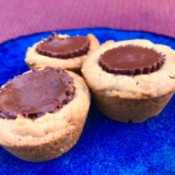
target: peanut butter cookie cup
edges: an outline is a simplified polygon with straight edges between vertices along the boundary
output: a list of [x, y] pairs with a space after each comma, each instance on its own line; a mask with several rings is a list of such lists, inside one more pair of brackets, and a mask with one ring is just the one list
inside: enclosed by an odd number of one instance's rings
[[75, 71], [79, 71], [81, 68], [83, 63], [86, 59], [89, 53], [99, 47], [99, 43], [97, 39], [94, 35], [90, 34], [86, 36], [73, 36], [73, 37], [66, 35], [57, 35], [54, 31], [51, 36], [44, 40], [40, 42], [35, 44], [33, 47], [29, 48], [26, 54], [26, 58], [25, 60], [29, 67], [38, 69], [47, 67], [47, 66], [56, 68], [60, 66], [63, 70], [64, 69]]
[[162, 45], [153, 43], [147, 40], [130, 40], [118, 42], [109, 41], [100, 46], [100, 48], [90, 55], [83, 65], [82, 72], [87, 82], [93, 93], [100, 110], [107, 116], [115, 120], [123, 122], [141, 122], [151, 117], [156, 116], [162, 111], [173, 95], [175, 91], [175, 51], [169, 47]]
[[90, 97], [88, 89], [83, 79], [74, 73], [65, 71], [58, 68], [47, 68], [40, 70], [32, 70], [22, 75], [20, 75], [9, 81], [0, 89], [0, 131], [1, 135], [0, 140], [0, 145], [19, 158], [25, 160], [35, 162], [45, 161], [53, 159], [65, 153], [75, 145], [80, 136], [88, 113], [90, 102]]

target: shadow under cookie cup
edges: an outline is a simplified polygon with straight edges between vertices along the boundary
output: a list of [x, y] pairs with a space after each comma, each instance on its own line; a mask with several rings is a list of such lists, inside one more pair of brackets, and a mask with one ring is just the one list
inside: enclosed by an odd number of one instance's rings
[[[102, 113], [103, 113], [108, 117], [114, 120], [127, 123], [129, 122], [136, 123], [142, 122], [150, 118], [158, 115], [163, 109], [167, 104], [172, 97], [175, 91], [175, 52], [170, 48], [166, 46], [162, 45], [156, 45], [151, 42], [147, 40], [141, 40], [133, 40], [123, 41], [119, 42], [109, 41], [100, 46], [100, 48], [92, 54], [90, 56], [83, 65], [82, 72], [84, 77], [92, 92], [98, 107]], [[131, 46], [129, 45], [139, 46], [150, 49], [154, 49], [158, 52], [165, 54], [166, 61], [161, 67], [159, 63], [160, 70], [154, 72], [135, 75], [122, 75], [121, 72], [119, 74], [110, 72], [111, 68], [106, 71], [99, 65], [99, 61], [100, 55], [104, 54], [107, 51], [114, 48], [120, 47]], [[139, 74], [139, 71], [135, 72]]]
[[57, 111], [53, 113], [47, 113], [35, 119], [31, 119], [20, 115], [15, 119], [4, 119], [0, 118], [0, 130], [1, 132], [0, 145], [17, 157], [24, 160], [32, 162], [38, 162], [47, 161], [56, 158], [71, 149], [77, 142], [82, 132], [87, 116], [90, 104], [90, 95], [87, 87], [85, 83], [81, 77], [71, 72], [67, 72], [73, 79], [75, 87], [75, 95], [73, 99], [67, 104]]

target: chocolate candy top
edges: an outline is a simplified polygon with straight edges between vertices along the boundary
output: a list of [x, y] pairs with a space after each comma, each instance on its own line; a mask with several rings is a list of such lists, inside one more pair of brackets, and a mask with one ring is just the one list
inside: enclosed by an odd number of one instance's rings
[[74, 95], [75, 88], [74, 87], [72, 78], [64, 71], [60, 69], [55, 69], [47, 68], [44, 70], [33, 70], [32, 72], [18, 76], [8, 82], [4, 87], [0, 89], [0, 117], [6, 119], [15, 119], [17, 116], [17, 114], [21, 114], [26, 117], [30, 118], [34, 118], [39, 117], [48, 112], [52, 113], [59, 109], [73, 99]]
[[155, 71], [159, 69], [163, 64], [165, 60], [163, 55], [162, 54], [157, 52], [156, 50], [139, 46], [131, 45], [125, 45], [127, 46], [122, 46], [108, 50], [100, 56], [99, 63], [100, 65], [105, 71], [116, 74], [130, 75], [147, 74]]
[[51, 57], [60, 58], [66, 59], [79, 56], [86, 54], [89, 49], [90, 43], [89, 39], [87, 37], [79, 36], [72, 37], [60, 38], [57, 34], [53, 32], [52, 36], [38, 44], [36, 48], [36, 51], [41, 54], [44, 55]]

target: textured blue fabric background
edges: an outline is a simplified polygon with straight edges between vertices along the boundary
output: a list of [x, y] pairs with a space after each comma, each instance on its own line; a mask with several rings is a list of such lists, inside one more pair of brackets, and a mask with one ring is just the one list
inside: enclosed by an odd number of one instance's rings
[[[87, 121], [82, 135], [76, 146], [70, 151], [63, 155], [63, 156], [51, 161], [42, 163], [29, 163], [16, 158], [2, 148], [0, 146], [0, 175], [65, 175], [87, 175], [108, 175], [117, 174], [126, 175], [171, 175], [175, 174], [175, 129], [174, 125], [175, 121], [175, 97], [174, 97], [160, 115], [145, 122], [140, 124], [125, 124], [113, 121], [107, 118], [99, 112], [94, 103], [92, 102]], [[48, 36], [50, 32], [22, 37], [14, 40], [12, 40], [0, 45], [0, 85], [4, 84], [9, 79], [28, 70], [24, 60], [27, 48], [43, 38]], [[74, 35], [86, 35], [87, 33], [91, 33], [95, 34], [102, 44], [105, 40], [110, 40], [112, 39], [117, 41], [122, 40], [138, 38], [146, 38], [156, 43], [160, 43], [168, 45], [175, 49], [175, 40], [167, 37], [144, 32], [124, 31], [109, 29], [82, 29], [78, 30], [71, 30], [59, 31], [60, 33]]]

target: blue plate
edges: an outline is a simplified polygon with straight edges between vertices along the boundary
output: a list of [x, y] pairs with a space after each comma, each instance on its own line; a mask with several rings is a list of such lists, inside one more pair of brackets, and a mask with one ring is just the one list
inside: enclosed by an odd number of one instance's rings
[[[82, 174], [93, 175], [113, 174], [140, 175], [168, 175], [175, 174], [175, 106], [175, 96], [169, 103], [160, 115], [145, 122], [140, 124], [125, 124], [113, 121], [107, 118], [101, 113], [97, 109], [96, 105], [92, 102], [90, 110], [84, 130], [81, 137], [76, 145], [73, 149], [62, 156], [54, 160], [42, 163], [32, 163], [23, 161], [13, 156], [2, 148], [0, 146], [0, 175], [23, 175], [78, 175]], [[0, 85], [4, 84], [9, 79], [28, 70], [29, 69], [24, 61], [26, 49], [30, 46], [51, 34], [50, 32], [46, 32], [22, 37], [8, 41], [0, 45]], [[63, 34], [76, 35], [78, 34], [85, 35], [89, 33], [93, 33], [100, 40], [101, 44], [107, 40], [115, 40], [117, 41], [129, 39], [141, 38], [149, 39], [155, 43], [159, 43], [167, 45], [175, 49], [175, 39], [155, 34], [144, 32], [128, 31], [100, 28], [94, 29], [64, 30], [58, 32]]]

